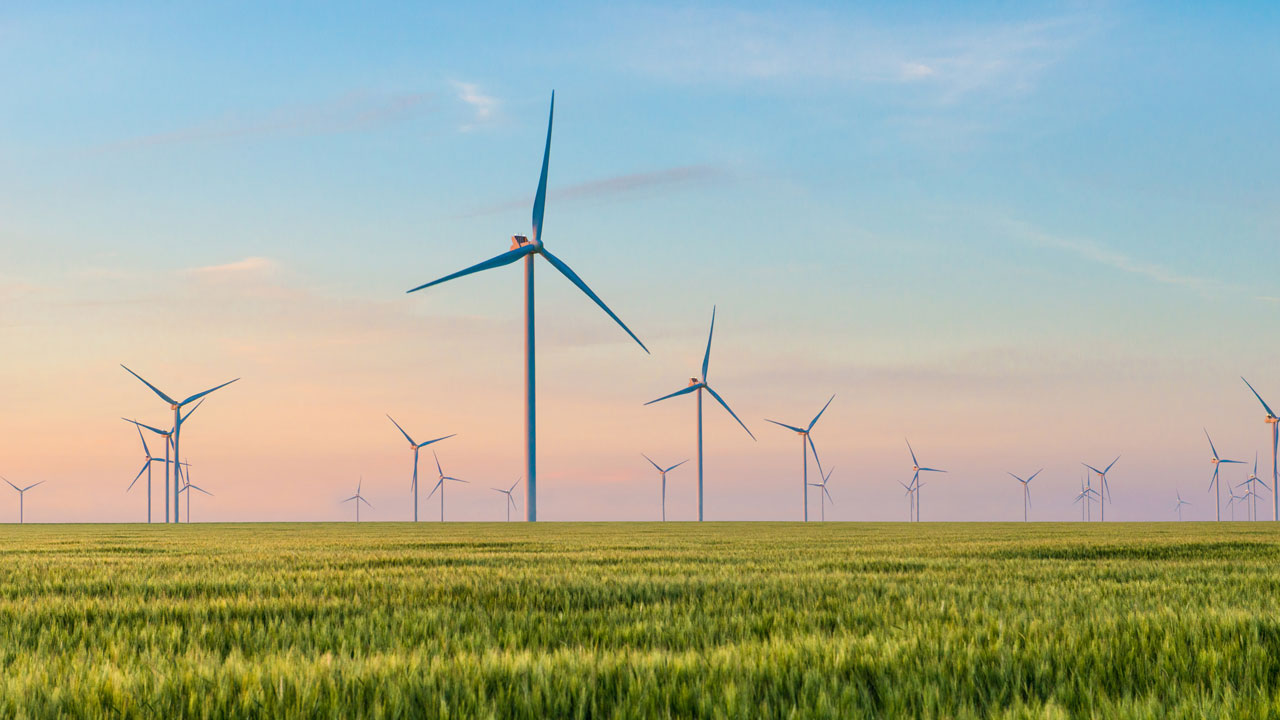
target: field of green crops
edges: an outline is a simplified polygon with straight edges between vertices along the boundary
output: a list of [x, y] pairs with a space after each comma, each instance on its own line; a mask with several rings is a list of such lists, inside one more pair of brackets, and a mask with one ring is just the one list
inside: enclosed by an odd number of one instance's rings
[[293, 717], [752, 718], [785, 717], [1274, 717], [1280, 714], [1280, 528], [1272, 524], [1043, 525], [929, 524], [487, 524], [420, 524], [116, 526], [6, 526], [0, 529], [0, 717]]

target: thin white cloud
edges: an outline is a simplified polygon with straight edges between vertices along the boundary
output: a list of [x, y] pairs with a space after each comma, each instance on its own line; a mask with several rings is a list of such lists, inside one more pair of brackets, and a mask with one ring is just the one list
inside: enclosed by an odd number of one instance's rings
[[1260, 301], [1272, 303], [1280, 303], [1280, 297], [1270, 296], [1256, 296], [1255, 299]]
[[453, 82], [459, 100], [468, 106], [472, 112], [472, 119], [460, 127], [462, 131], [467, 132], [484, 123], [492, 121], [501, 102], [496, 98], [483, 92], [475, 83]]
[[272, 271], [278, 266], [274, 261], [266, 257], [256, 256], [250, 256], [237, 261], [224, 264], [199, 267], [187, 269], [185, 273], [190, 275], [207, 278], [220, 278], [260, 274]]

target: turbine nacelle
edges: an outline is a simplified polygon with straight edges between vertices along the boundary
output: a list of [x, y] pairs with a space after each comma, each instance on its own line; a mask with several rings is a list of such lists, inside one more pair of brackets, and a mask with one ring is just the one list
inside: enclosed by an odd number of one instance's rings
[[697, 378], [690, 378], [688, 384], [689, 387], [695, 386], [701, 384], [701, 380]]
[[525, 236], [519, 235], [514, 235], [512, 238], [512, 244], [509, 250], [514, 250], [531, 245], [537, 250], [541, 250], [543, 244], [540, 239], [530, 240]]

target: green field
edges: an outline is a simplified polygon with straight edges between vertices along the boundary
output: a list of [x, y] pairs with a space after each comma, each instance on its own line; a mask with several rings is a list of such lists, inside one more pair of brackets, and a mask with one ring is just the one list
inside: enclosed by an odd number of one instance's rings
[[583, 718], [614, 717], [1263, 717], [1280, 715], [1280, 526], [1272, 524], [1041, 525], [989, 524], [420, 524], [120, 526], [7, 526], [0, 530], [0, 717], [476, 717]]

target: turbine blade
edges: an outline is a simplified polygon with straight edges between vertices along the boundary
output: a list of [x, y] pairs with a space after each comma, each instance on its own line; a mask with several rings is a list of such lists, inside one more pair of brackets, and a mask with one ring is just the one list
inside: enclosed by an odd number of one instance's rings
[[438, 475], [443, 478], [443, 471], [439, 460], [437, 455], [433, 449], [433, 456], [437, 465]]
[[1212, 453], [1215, 459], [1218, 459], [1218, 454], [1206, 429], [1204, 431], [1211, 447]]
[[185, 405], [202, 397], [206, 396], [215, 391], [231, 384], [239, 380], [241, 378], [237, 378], [221, 384], [217, 386], [191, 396], [184, 400], [180, 405]]
[[825, 484], [823, 484], [822, 489], [824, 493], [832, 504], [834, 504], [834, 500], [829, 492], [829, 491]]
[[906, 444], [907, 444], [912, 458], [913, 466], [918, 466], [919, 464], [910, 443], [909, 444], [909, 439], [906, 439]]
[[627, 326], [586, 284], [571, 268], [543, 247], [540, 254], [593, 301], [627, 333], [645, 352], [649, 353], [648, 349], [640, 340]]
[[807, 426], [806, 431], [811, 430], [816, 424], [824, 412], [834, 399], [834, 393], [820, 411]]
[[945, 473], [948, 472], [944, 470], [925, 467], [922, 467], [918, 469], [921, 472], [932, 472]]
[[149, 388], [162, 399], [171, 405], [180, 405], [176, 401], [171, 398], [123, 364], [121, 364], [121, 367], [145, 384]]
[[451, 438], [457, 435], [456, 433], [448, 435], [421, 443], [418, 447], [425, 447], [440, 441]]
[[743, 428], [754, 441], [756, 439], [749, 429], [732, 410], [724, 400], [708, 385], [704, 385], [709, 393]]
[[1104, 475], [1117, 463], [1121, 456], [1118, 455], [1106, 468], [1102, 473]]
[[415, 441], [412, 438], [388, 413], [387, 416], [393, 423], [411, 445], [416, 445]]
[[508, 492], [509, 494], [514, 491], [515, 487], [517, 487], [521, 481], [523, 479], [521, 478], [520, 478], [514, 483], [513, 484]]
[[709, 361], [713, 336], [716, 311], [716, 306], [713, 305], [713, 310], [707, 344], [702, 365], [701, 380], [706, 383], [709, 369]]
[[146, 429], [161, 436], [167, 436], [170, 432], [164, 431], [128, 418], [122, 418], [122, 419], [135, 425]]
[[134, 426], [144, 447], [144, 452], [149, 459], [151, 456], [149, 449], [144, 437], [141, 432], [141, 427]]
[[205, 400], [199, 400], [191, 409], [191, 410], [182, 415], [180, 422], [185, 423], [190, 416], [200, 407]]
[[150, 461], [146, 461], [133, 480], [129, 485], [126, 490], [126, 492], [130, 491], [133, 486], [150, 465], [151, 463]]
[[650, 405], [668, 399], [693, 392], [704, 386], [704, 385], [700, 383], [698, 384], [689, 386], [680, 390], [651, 401], [644, 403], [644, 405]]
[[198, 486], [189, 483], [188, 486], [190, 488], [198, 491], [209, 496], [213, 496], [213, 494], [209, 492]]
[[371, 509], [373, 509], [373, 506], [367, 500], [360, 496], [359, 501], [362, 502]]
[[1103, 471], [1100, 471], [1092, 466], [1087, 464], [1082, 463], [1082, 465], [1096, 473], [1100, 475], [1103, 474]]
[[1262, 405], [1270, 417], [1277, 417], [1275, 412], [1271, 409], [1249, 382], [1241, 376], [1242, 382], [1243, 380]]
[[659, 465], [646, 455], [642, 452], [642, 457], [644, 457], [654, 468], [660, 472], [664, 472], [662, 468]]
[[806, 430], [780, 422], [765, 418], [766, 422], [770, 422], [771, 423], [785, 428], [797, 433], [801, 433], [802, 434], [806, 432]]
[[518, 260], [522, 257], [535, 251], [535, 246], [529, 244], [510, 250], [492, 258], [428, 283], [410, 289], [405, 293], [411, 293], [431, 287], [470, 274], [510, 264]]
[[11, 486], [15, 491], [23, 492], [22, 489], [15, 485], [11, 482], [6, 479], [8, 478], [4, 478], [5, 482]]
[[1026, 481], [1027, 485], [1037, 476], [1043, 471], [1043, 467], [1031, 475]]
[[432, 489], [429, 494], [427, 499], [429, 499], [433, 496], [436, 491], [440, 489], [443, 485], [443, 478], [437, 482], [437, 483]]
[[1016, 480], [1020, 482], [1025, 484], [1026, 480], [1025, 482], [1022, 478], [1010, 472], [1006, 474], [1008, 474]]
[[688, 462], [687, 459], [667, 468], [664, 472], [669, 472], [682, 465]]
[[811, 436], [806, 433], [805, 438], [814, 456], [820, 475], [823, 474], [823, 468], [814, 443]]
[[549, 155], [552, 136], [552, 131], [554, 112], [554, 90], [552, 90], [546, 141], [539, 182], [535, 197], [532, 215], [532, 225], [533, 241], [541, 239], [545, 206], [546, 193], [549, 165]]

